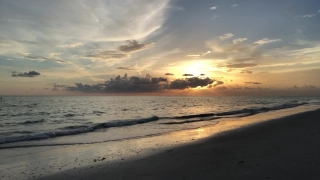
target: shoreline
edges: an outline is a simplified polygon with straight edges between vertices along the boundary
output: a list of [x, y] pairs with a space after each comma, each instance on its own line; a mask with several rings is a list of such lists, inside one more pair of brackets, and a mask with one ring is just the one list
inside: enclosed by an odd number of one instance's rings
[[[54, 179], [82, 179], [79, 177], [84, 177], [94, 179], [100, 179], [96, 175], [108, 170], [108, 176], [117, 169], [125, 167], [130, 169], [130, 164], [136, 164], [133, 166], [141, 166], [141, 161], [152, 159], [162, 156], [169, 153], [171, 155], [160, 158], [165, 160], [172, 156], [170, 153], [174, 152], [178, 154], [184, 154], [186, 150], [179, 150], [181, 149], [196, 146], [207, 146], [207, 142], [213, 139], [218, 139], [229, 134], [233, 134], [258, 125], [270, 122], [279, 120], [283, 116], [288, 116], [281, 119], [284, 119], [299, 116], [298, 112], [303, 112], [303, 114], [313, 113], [318, 107], [298, 107], [281, 110], [255, 115], [248, 117], [230, 119], [220, 122], [216, 125], [178, 132], [167, 133], [166, 135], [147, 137], [146, 138], [125, 140], [118, 142], [111, 142], [95, 144], [69, 146], [7, 149], [0, 150], [3, 161], [0, 166], [4, 168], [1, 174], [4, 174], [3, 179], [31, 179], [35, 178]], [[119, 172], [121, 174], [113, 173], [113, 179], [117, 179], [117, 176], [124, 174]], [[192, 155], [188, 154], [183, 158], [192, 160]], [[27, 169], [25, 164], [34, 164]], [[140, 169], [137, 171], [148, 173], [149, 171], [144, 171]], [[151, 166], [156, 164], [151, 162]], [[10, 169], [12, 172], [5, 171]], [[11, 169], [7, 167], [15, 167]], [[165, 171], [165, 168], [160, 171]], [[105, 175], [101, 175], [103, 178]]]
[[297, 114], [272, 121], [267, 121], [231, 131], [218, 136], [209, 138], [204, 141], [175, 148], [168, 151], [138, 160], [120, 164], [105, 165], [95, 168], [90, 168], [82, 169], [79, 175], [73, 173], [67, 172], [41, 179], [103, 179], [103, 177], [108, 177], [108, 179], [213, 179], [211, 178], [220, 179], [319, 179], [320, 175], [318, 172], [320, 153], [320, 144], [319, 140], [320, 136], [318, 132], [320, 125], [318, 118], [320, 114], [320, 109], [314, 111]]

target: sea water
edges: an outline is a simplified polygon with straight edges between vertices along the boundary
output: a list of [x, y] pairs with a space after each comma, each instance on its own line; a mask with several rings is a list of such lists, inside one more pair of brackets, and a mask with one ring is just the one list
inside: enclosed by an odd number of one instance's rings
[[214, 124], [220, 121], [226, 120], [231, 117], [237, 117], [250, 116], [258, 113], [311, 104], [319, 104], [320, 97], [171, 97], [149, 96], [56, 96], [41, 97], [29, 96], [27, 97], [3, 97], [0, 103], [0, 148], [9, 147], [37, 146], [48, 145], [59, 145], [103, 142], [154, 135], [168, 132], [201, 127], [201, 126]]

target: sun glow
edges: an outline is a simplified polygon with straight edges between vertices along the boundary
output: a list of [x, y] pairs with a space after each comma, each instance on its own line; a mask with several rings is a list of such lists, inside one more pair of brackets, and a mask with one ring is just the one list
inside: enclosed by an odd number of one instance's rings
[[209, 65], [207, 61], [198, 61], [194, 62], [190, 62], [186, 63], [181, 66], [181, 71], [180, 69], [181, 74], [191, 74], [195, 76], [208, 76], [209, 70], [210, 65]]

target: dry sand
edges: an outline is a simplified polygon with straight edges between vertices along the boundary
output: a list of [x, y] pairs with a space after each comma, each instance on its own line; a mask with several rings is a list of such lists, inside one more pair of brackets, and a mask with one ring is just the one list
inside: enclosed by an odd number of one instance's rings
[[302, 113], [279, 119], [260, 123], [247, 127], [235, 130], [195, 143], [172, 149], [161, 153], [131, 161], [107, 164], [91, 168], [83, 168], [80, 172], [66, 171], [43, 178], [43, 180], [60, 179], [88, 179], [92, 180], [97, 179], [197, 179], [299, 179], [320, 179], [320, 110]]

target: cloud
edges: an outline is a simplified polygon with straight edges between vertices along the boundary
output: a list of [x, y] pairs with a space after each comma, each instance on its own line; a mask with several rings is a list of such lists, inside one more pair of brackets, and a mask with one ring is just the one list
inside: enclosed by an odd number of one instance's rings
[[230, 68], [241, 68], [252, 67], [257, 66], [257, 64], [251, 63], [239, 63], [235, 64], [230, 64], [225, 66], [225, 67]]
[[81, 42], [77, 42], [77, 43], [70, 44], [66, 44], [57, 46], [55, 47], [66, 48], [73, 48], [76, 47], [85, 45]]
[[124, 59], [130, 57], [130, 54], [135, 52], [138, 51], [144, 50], [149, 48], [152, 47], [153, 44], [142, 44], [135, 40], [126, 40], [127, 44], [118, 46], [117, 50], [110, 50], [101, 52], [94, 54], [86, 55], [82, 57], [87, 58], [95, 60], [101, 60], [101, 61], [105, 60]]
[[0, 43], [0, 46], [4, 47], [8, 47], [12, 45], [11, 44], [5, 43]]
[[214, 15], [212, 19], [213, 20], [219, 17], [219, 15]]
[[118, 67], [115, 69], [126, 70], [138, 70], [136, 68], [126, 67]]
[[195, 76], [192, 74], [184, 74], [181, 76]]
[[204, 56], [212, 53], [210, 52], [212, 51], [206, 51], [208, 52], [197, 54], [189, 54], [185, 56], [187, 57], [199, 57]]
[[186, 57], [200, 57], [202, 55], [198, 54], [189, 54], [191, 55], [186, 55]]
[[118, 51], [105, 51], [98, 53], [89, 55], [85, 55], [84, 58], [87, 58], [95, 60], [99, 60], [103, 61], [104, 60], [108, 60], [121, 59], [128, 58], [129, 56], [129, 54], [122, 53]]
[[185, 56], [187, 57], [198, 57], [205, 56], [211, 53], [211, 51], [206, 51], [208, 52], [197, 54], [191, 54]]
[[166, 89], [168, 80], [166, 78], [160, 77], [151, 77], [151, 76], [147, 74], [146, 77], [138, 77], [134, 76], [128, 77], [126, 73], [123, 77], [119, 75], [114, 78], [112, 78], [104, 83], [94, 84], [96, 85], [91, 85], [79, 83], [75, 83], [75, 86], [68, 86], [64, 88], [64, 90], [71, 91], [77, 91], [91, 93], [128, 93], [151, 92], [156, 92], [163, 91], [165, 87]]
[[75, 83], [75, 86], [67, 86], [61, 85], [63, 86], [54, 85], [54, 89], [60, 90], [58, 88], [68, 91], [75, 91], [91, 93], [129, 93], [150, 92], [161, 92], [167, 90], [182, 90], [191, 88], [204, 87], [209, 87], [215, 80], [208, 78], [204, 78], [194, 77], [182, 79], [176, 79], [170, 82], [169, 82], [167, 78], [161, 77], [153, 77], [148, 74], [144, 77], [132, 76], [130, 77], [126, 74], [122, 77], [119, 75], [114, 78], [112, 78], [104, 83], [100, 83], [92, 85], [85, 84], [79, 83]]
[[237, 7], [238, 5], [239, 4], [234, 4], [230, 7]]
[[181, 79], [177, 79], [173, 81], [170, 83], [168, 88], [171, 89], [177, 89], [181, 90], [191, 88], [195, 88], [201, 86], [199, 87], [204, 87], [208, 86], [214, 82], [215, 80], [209, 78], [205, 78], [193, 77], [191, 78]]
[[50, 58], [39, 56], [31, 56], [28, 54], [16, 53], [19, 55], [23, 57], [24, 58], [32, 60], [45, 61], [43, 60], [54, 61], [60, 63], [65, 63], [66, 61], [59, 59]]
[[211, 51], [208, 51], [204, 53], [200, 56], [204, 56], [207, 55], [211, 53]]
[[309, 14], [305, 15], [300, 15], [296, 17], [308, 18], [311, 18], [316, 16], [316, 14]]
[[260, 40], [259, 40], [253, 43], [255, 44], [262, 45], [274, 42], [279, 42], [282, 40], [280, 39], [272, 39], [264, 38]]
[[234, 39], [233, 42], [235, 44], [237, 44], [247, 40], [247, 38], [237, 38], [239, 39]]
[[212, 10], [214, 10], [218, 8], [218, 6], [213, 6], [209, 8]]
[[[95, 49], [112, 50], [122, 52], [125, 54], [147, 48], [147, 45], [140, 44], [128, 47], [122, 47], [123, 52], [118, 49], [109, 49], [115, 44], [122, 41], [134, 39], [138, 40], [143, 39], [149, 39], [154, 32], [161, 33], [164, 28], [161, 28], [168, 18], [171, 5], [170, 0], [149, 0], [145, 1], [135, 0], [125, 0], [121, 1], [105, 0], [91, 0], [69, 1], [49, 1], [37, 3], [31, 1], [17, 0], [17, 2], [9, 1], [11, 2], [1, 4], [1, 9], [8, 9], [5, 11], [0, 10], [0, 28], [1, 36], [6, 38], [1, 38], [0, 43], [10, 44], [11, 48], [0, 48], [0, 55], [8, 57], [21, 52], [28, 52], [34, 54], [39, 53], [43, 57], [50, 53], [63, 50], [63, 54], [60, 59], [66, 59], [81, 68], [85, 60], [80, 58], [101, 53]], [[99, 59], [95, 55], [91, 59]], [[42, 9], [46, 6], [45, 10], [38, 11], [38, 9]], [[44, 58], [31, 58], [44, 60]], [[73, 58], [76, 54], [79, 58]]]
[[40, 43], [35, 41], [23, 40], [16, 40], [17, 42], [25, 44], [34, 45], [39, 45]]
[[12, 71], [12, 77], [33, 77], [41, 75], [40, 74], [39, 72], [33, 71], [26, 72], [22, 73], [18, 73], [14, 71], [13, 73]]
[[244, 70], [239, 73], [243, 73], [252, 74], [253, 72], [249, 70]]
[[142, 50], [150, 48], [153, 44], [154, 43], [150, 44], [140, 44], [138, 41], [134, 40], [128, 40], [126, 45], [121, 45], [118, 47], [119, 51], [126, 53], [129, 53]]
[[227, 33], [221, 36], [218, 37], [222, 40], [224, 40], [229, 39], [233, 37], [234, 35], [231, 33]]
[[175, 74], [172, 73], [165, 73], [166, 76], [171, 76]]
[[256, 84], [254, 85], [262, 84], [258, 82], [254, 82], [248, 81], [250, 82], [243, 82], [246, 84]]
[[212, 84], [212, 87], [217, 87], [215, 86], [223, 85], [225, 83], [222, 81], [214, 81], [216, 82]]

